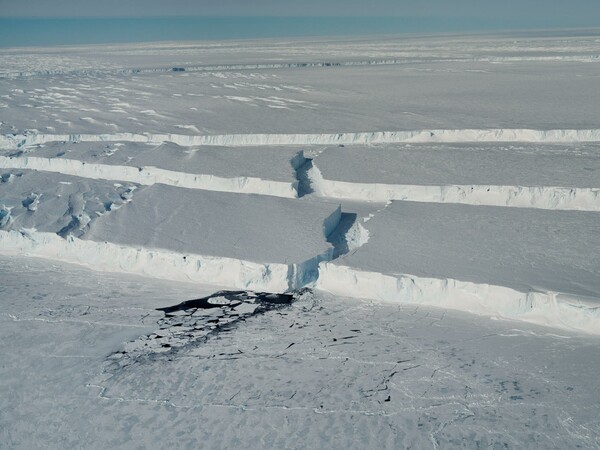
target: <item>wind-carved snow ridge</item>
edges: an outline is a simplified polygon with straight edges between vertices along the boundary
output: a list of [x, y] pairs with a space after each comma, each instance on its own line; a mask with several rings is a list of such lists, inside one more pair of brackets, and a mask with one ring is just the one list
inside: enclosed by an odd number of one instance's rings
[[[131, 182], [143, 185], [152, 185], [158, 183], [185, 188], [225, 192], [268, 195], [287, 198], [296, 198], [298, 183], [269, 180], [253, 177], [238, 177], [228, 178], [207, 174], [197, 174], [168, 170], [150, 166], [144, 167], [139, 167], [112, 165], [82, 162], [78, 160], [61, 158], [23, 157], [10, 157], [0, 156], [0, 167], [4, 168], [37, 170], [78, 176], [92, 179], [115, 180]], [[301, 164], [300, 160], [293, 159], [292, 163], [293, 168], [295, 163]]]
[[171, 142], [181, 146], [211, 145], [216, 146], [301, 145], [360, 145], [394, 143], [456, 143], [501, 142], [562, 143], [600, 142], [600, 129], [564, 129], [544, 130], [522, 129], [452, 129], [404, 131], [386, 131], [304, 134], [236, 134], [214, 135], [192, 135], [149, 133], [79, 134], [48, 134], [34, 133], [0, 135], [0, 149], [17, 149], [24, 146], [37, 145], [52, 142], [97, 142], [124, 141], [156, 144]]
[[554, 292], [520, 292], [514, 289], [502, 286], [468, 282], [452, 279], [418, 277], [407, 274], [389, 275], [377, 272], [371, 272], [332, 263], [325, 262], [320, 265], [320, 276], [315, 287], [337, 295], [383, 301], [429, 305], [489, 316], [520, 320], [558, 328], [581, 331], [600, 336], [600, 307], [582, 302], [582, 298]]
[[487, 185], [405, 185], [374, 183], [359, 183], [325, 179], [318, 167], [313, 163], [308, 174], [315, 192], [320, 196], [329, 198], [371, 202], [386, 202], [392, 200], [443, 203], [460, 203], [464, 204], [565, 210], [600, 211], [600, 188], [561, 187], [545, 186], [509, 186]]

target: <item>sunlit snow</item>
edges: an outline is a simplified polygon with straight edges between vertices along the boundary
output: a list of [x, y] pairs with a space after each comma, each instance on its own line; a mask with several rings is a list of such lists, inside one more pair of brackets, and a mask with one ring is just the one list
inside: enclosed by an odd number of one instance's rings
[[600, 340], [600, 40], [592, 32], [568, 35], [476, 36], [279, 40], [15, 49], [0, 49], [0, 336], [0, 448], [598, 448], [600, 444]]

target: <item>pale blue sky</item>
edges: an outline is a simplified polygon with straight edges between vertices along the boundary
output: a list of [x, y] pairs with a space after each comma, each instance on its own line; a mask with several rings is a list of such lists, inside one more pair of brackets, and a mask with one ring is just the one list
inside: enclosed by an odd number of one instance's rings
[[418, 16], [468, 19], [485, 18], [516, 20], [530, 19], [535, 21], [546, 20], [554, 22], [563, 20], [566, 26], [576, 26], [578, 22], [583, 26], [590, 26], [590, 22], [596, 21], [600, 27], [600, 0], [78, 0], [77, 0], [0, 0], [0, 16], [48, 17], [95, 16], [164, 16], [168, 15], [185, 16], [191, 15], [208, 16], [214, 15], [229, 16], [388, 16]]
[[600, 28], [600, 0], [296, 0], [21, 0], [0, 0], [0, 47], [162, 41], [310, 36], [349, 36], [383, 34], [467, 32], [569, 28]]

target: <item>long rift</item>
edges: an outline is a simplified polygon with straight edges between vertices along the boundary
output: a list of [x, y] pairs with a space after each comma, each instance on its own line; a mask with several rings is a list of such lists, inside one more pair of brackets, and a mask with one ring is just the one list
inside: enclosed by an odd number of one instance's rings
[[[20, 253], [82, 264], [97, 270], [122, 271], [172, 280], [202, 282], [226, 287], [283, 293], [312, 285], [339, 295], [389, 301], [427, 304], [599, 333], [600, 315], [596, 300], [600, 295], [595, 258], [589, 258], [585, 268], [570, 257], [574, 237], [594, 246], [595, 211], [600, 211], [600, 189], [596, 183], [593, 157], [600, 134], [599, 130], [448, 130], [327, 134], [198, 136], [137, 134], [95, 135], [46, 135], [33, 133], [3, 137], [0, 164], [5, 170], [1, 185], [5, 193], [1, 213], [0, 248], [5, 253]], [[452, 251], [454, 266], [441, 266], [438, 271], [417, 269], [425, 262], [410, 259], [401, 241], [392, 245], [407, 228], [406, 220], [393, 217], [412, 201], [430, 205], [429, 209], [413, 208], [414, 217], [426, 220], [404, 238], [428, 242], [442, 239], [430, 257], [437, 261], [453, 228], [448, 228], [462, 203], [459, 215], [473, 218], [463, 228], [491, 220], [504, 225], [498, 227], [499, 245], [491, 247], [485, 233], [478, 247], [499, 255], [507, 246], [501, 242], [522, 242], [520, 248], [543, 261], [541, 246], [526, 250], [532, 239], [550, 226], [557, 229], [546, 236], [546, 245], [563, 254], [548, 273], [571, 273], [587, 289], [574, 291], [569, 283], [554, 285], [534, 270], [518, 286], [507, 283], [523, 272], [513, 263], [514, 271], [498, 278], [496, 266], [487, 259], [472, 269], [489, 275], [473, 278], [468, 270], [454, 274], [451, 269], [464, 257], [461, 252], [473, 244], [473, 235]], [[238, 169], [240, 175], [229, 178], [213, 174], [220, 166], [212, 166], [208, 155], [247, 155], [257, 158], [271, 146], [277, 151], [269, 156], [271, 167]], [[352, 211], [352, 202], [383, 205], [373, 214], [362, 217]], [[425, 237], [418, 236], [426, 223], [435, 223], [440, 215], [448, 221]], [[539, 220], [540, 229], [530, 236], [514, 226], [522, 219], [529, 226]], [[381, 259], [385, 249], [392, 251], [386, 264], [371, 264], [370, 253], [384, 243], [371, 259]], [[170, 162], [179, 157], [187, 158], [186, 171], [174, 171]], [[542, 157], [549, 161], [538, 171], [535, 164]], [[99, 201], [92, 194], [103, 191], [107, 199]], [[500, 169], [508, 164], [515, 167], [509, 175]], [[547, 181], [557, 181], [564, 186], [549, 186]], [[270, 168], [281, 167], [277, 176]], [[437, 173], [434, 164], [444, 164]], [[202, 211], [217, 211], [211, 217]], [[210, 143], [212, 151], [201, 150]], [[45, 191], [37, 188], [43, 180]], [[477, 170], [464, 172], [469, 165]], [[447, 184], [449, 179], [462, 184]]]

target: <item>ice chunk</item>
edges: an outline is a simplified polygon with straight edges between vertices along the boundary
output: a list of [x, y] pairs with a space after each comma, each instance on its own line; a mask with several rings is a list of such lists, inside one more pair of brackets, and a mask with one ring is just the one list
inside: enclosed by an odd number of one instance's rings
[[329, 251], [331, 246], [326, 239], [338, 222], [340, 213], [337, 205], [330, 203], [312, 202], [254, 195], [247, 195], [183, 189], [157, 184], [137, 193], [134, 200], [111, 214], [96, 220], [86, 238], [95, 241], [106, 241], [125, 245], [204, 255], [219, 256], [259, 262], [280, 263], [301, 262]]

